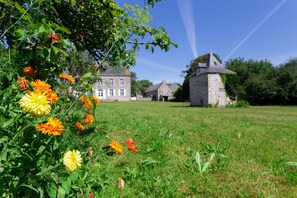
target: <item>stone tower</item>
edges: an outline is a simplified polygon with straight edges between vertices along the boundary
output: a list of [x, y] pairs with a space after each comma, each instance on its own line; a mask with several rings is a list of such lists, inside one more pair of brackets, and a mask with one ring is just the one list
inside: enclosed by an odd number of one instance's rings
[[226, 69], [224, 65], [219, 62], [211, 52], [210, 52], [207, 59], [206, 63], [199, 63], [194, 69], [194, 73], [190, 76], [189, 80], [190, 94], [190, 106], [202, 106], [217, 105], [220, 107], [224, 107], [231, 101], [227, 96], [225, 88], [220, 75], [222, 73], [235, 73], [227, 69]]

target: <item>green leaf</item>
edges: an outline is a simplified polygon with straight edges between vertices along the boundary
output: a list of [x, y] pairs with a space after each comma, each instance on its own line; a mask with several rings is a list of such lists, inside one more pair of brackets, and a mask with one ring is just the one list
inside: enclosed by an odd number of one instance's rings
[[57, 187], [56, 187], [55, 183], [51, 182], [48, 186], [47, 184], [46, 190], [50, 198], [56, 198], [57, 191]]
[[88, 72], [84, 74], [83, 77], [84, 78], [92, 78], [93, 76], [94, 75], [90, 72]]
[[46, 147], [42, 145], [41, 145], [38, 150], [37, 152], [37, 156], [38, 155], [44, 151]]
[[196, 159], [196, 164], [197, 162], [199, 172], [202, 173], [202, 166], [201, 162], [202, 164], [200, 155], [199, 151], [197, 151], [195, 159]]
[[60, 186], [59, 186], [57, 198], [64, 198], [65, 196], [65, 190]]
[[53, 46], [51, 46], [55, 54], [58, 54], [59, 50], [60, 49], [56, 47], [52, 45]]
[[62, 182], [62, 186], [65, 191], [65, 192], [68, 196], [70, 194], [71, 186], [71, 178], [69, 177], [68, 176], [67, 180], [63, 180]]
[[297, 166], [297, 162], [286, 162], [286, 165], [291, 166]]
[[76, 182], [78, 178], [79, 172], [77, 171], [72, 172], [70, 175], [70, 179], [71, 177], [72, 182]]
[[202, 172], [206, 171], [210, 164], [213, 159], [214, 159], [215, 153], [212, 153], [208, 162], [207, 162], [203, 165]]
[[47, 31], [46, 30], [44, 27], [44, 26], [40, 26], [38, 32], [40, 34], [41, 34]]

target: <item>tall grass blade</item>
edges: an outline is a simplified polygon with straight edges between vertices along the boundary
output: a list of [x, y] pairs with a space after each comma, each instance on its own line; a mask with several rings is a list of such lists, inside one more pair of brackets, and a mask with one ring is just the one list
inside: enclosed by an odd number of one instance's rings
[[199, 172], [202, 173], [202, 166], [201, 157], [199, 151], [197, 151], [195, 159], [196, 159], [196, 164], [197, 162]]
[[211, 162], [214, 158], [215, 157], [215, 153], [212, 153], [208, 161], [203, 165], [202, 172], [206, 171], [209, 166]]

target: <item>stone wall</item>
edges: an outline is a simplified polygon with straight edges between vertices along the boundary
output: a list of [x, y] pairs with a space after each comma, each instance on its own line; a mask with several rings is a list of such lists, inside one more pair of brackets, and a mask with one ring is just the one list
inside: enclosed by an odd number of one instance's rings
[[227, 105], [228, 101], [227, 94], [226, 96], [226, 91], [222, 82], [221, 77], [219, 74], [203, 74], [198, 76], [194, 76], [189, 79], [190, 91], [190, 105], [193, 106], [205, 106], [212, 105], [221, 107], [225, 107]]
[[[96, 95], [103, 101], [129, 101], [131, 98], [131, 80], [130, 76], [102, 76], [102, 82], [97, 82], [94, 87], [93, 90], [95, 94]], [[113, 80], [113, 84], [111, 85], [110, 86], [109, 82], [111, 78]], [[124, 83], [123, 85], [119, 84], [121, 79], [125, 82]], [[101, 91], [102, 89], [102, 94], [100, 93]]]
[[194, 76], [189, 79], [190, 97], [190, 105], [193, 106], [208, 106], [208, 78], [207, 74], [202, 74], [204, 75]]

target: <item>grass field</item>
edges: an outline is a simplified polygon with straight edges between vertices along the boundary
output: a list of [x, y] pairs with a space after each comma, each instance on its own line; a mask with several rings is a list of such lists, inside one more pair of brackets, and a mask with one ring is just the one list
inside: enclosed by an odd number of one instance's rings
[[[102, 197], [297, 197], [297, 166], [286, 162], [297, 162], [297, 107], [266, 106], [245, 108], [229, 108], [223, 109], [190, 107], [185, 103], [159, 102], [136, 102], [128, 102], [102, 103], [98, 106], [97, 113], [96, 131], [84, 136], [93, 146], [93, 164], [91, 168], [98, 186], [94, 190]], [[116, 140], [124, 145], [127, 138], [132, 138], [136, 143], [138, 153], [133, 153], [127, 150], [122, 154], [103, 157], [99, 154], [104, 152], [103, 144], [111, 140]], [[215, 155], [209, 166], [203, 172], [199, 170], [196, 155], [199, 150], [202, 168], [213, 152]], [[125, 186], [121, 191], [117, 186], [118, 177], [125, 181]]]

